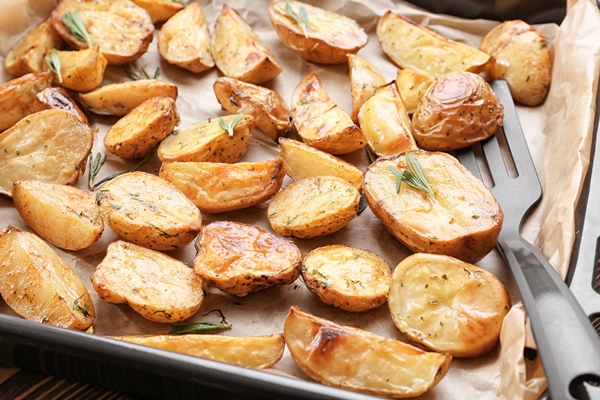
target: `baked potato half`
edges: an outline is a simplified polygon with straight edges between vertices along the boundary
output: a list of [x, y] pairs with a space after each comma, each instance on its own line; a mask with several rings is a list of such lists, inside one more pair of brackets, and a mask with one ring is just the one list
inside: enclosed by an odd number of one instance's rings
[[[107, 65], [107, 60], [104, 55], [100, 52], [98, 47], [85, 49], [74, 51], [56, 51], [57, 56], [60, 61], [60, 76], [57, 80], [59, 85], [65, 88], [80, 92], [88, 92], [94, 90], [102, 83]], [[49, 51], [46, 56], [51, 58], [51, 51]]]
[[56, 87], [50, 87], [40, 91], [36, 95], [36, 99], [40, 102], [43, 109], [59, 109], [68, 111], [81, 120], [84, 124], [88, 124], [88, 119], [85, 114], [65, 89]]
[[433, 84], [435, 80], [429, 76], [420, 72], [410, 69], [404, 68], [406, 69], [399, 69], [397, 75], [396, 84], [401, 97], [409, 115], [412, 116], [426, 91]]
[[[467, 262], [476, 262], [485, 256], [496, 244], [503, 223], [503, 214], [498, 202], [484, 184], [472, 174], [452, 156], [446, 153], [420, 150], [413, 150], [400, 155], [379, 159], [368, 167], [365, 174], [365, 187], [364, 191], [369, 207], [393, 236], [414, 252], [432, 253], [451, 256]], [[408, 166], [407, 157], [408, 153], [417, 161], [432, 191], [432, 195], [408, 185], [405, 181], [398, 182], [398, 172], [415, 169]]]
[[0, 132], [10, 128], [23, 118], [31, 114], [47, 108], [36, 99], [36, 94], [44, 89], [49, 88], [52, 84], [52, 73], [47, 71], [46, 72], [26, 74], [18, 78], [13, 79], [0, 85]]
[[353, 54], [349, 54], [348, 58], [349, 74], [351, 86], [352, 102], [352, 107], [351, 118], [355, 123], [358, 122], [358, 113], [363, 103], [374, 94], [377, 89], [386, 83], [384, 76], [378, 71], [376, 67], [363, 57]]
[[[130, 0], [134, 3], [140, 7], [146, 10], [150, 16], [153, 23], [160, 22], [168, 20], [185, 7], [184, 4], [176, 1], [168, 0]], [[163, 29], [164, 25], [160, 28]]]

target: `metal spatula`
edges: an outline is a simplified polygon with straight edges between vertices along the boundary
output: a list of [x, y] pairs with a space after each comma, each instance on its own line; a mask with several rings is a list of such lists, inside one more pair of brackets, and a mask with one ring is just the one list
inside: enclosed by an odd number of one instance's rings
[[[487, 164], [494, 185], [490, 189], [502, 207], [505, 217], [497, 247], [511, 269], [520, 292], [522, 300], [530, 320], [535, 339], [549, 385], [550, 396], [553, 400], [566, 399], [600, 399], [600, 387], [591, 386], [590, 382], [600, 383], [600, 338], [569, 289], [551, 265], [537, 249], [521, 237], [520, 230], [524, 218], [542, 196], [542, 189], [521, 128], [508, 86], [505, 81], [494, 81], [491, 86], [505, 108], [503, 127], [495, 135], [480, 144], [481, 152], [473, 147], [458, 151], [456, 155], [463, 164], [477, 176], [481, 178], [478, 160]], [[515, 178], [510, 178], [503, 155], [508, 155], [499, 147], [504, 138], [517, 174]]]

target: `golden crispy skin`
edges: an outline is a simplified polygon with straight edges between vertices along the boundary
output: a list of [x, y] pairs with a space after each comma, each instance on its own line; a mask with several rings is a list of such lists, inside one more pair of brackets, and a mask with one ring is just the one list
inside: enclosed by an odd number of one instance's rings
[[27, 74], [4, 83], [0, 85], [0, 132], [10, 128], [23, 118], [31, 114], [47, 108], [36, 99], [36, 94], [52, 85], [52, 73], [47, 71], [45, 72]]
[[81, 120], [84, 124], [88, 124], [88, 119], [85, 114], [64, 88], [50, 87], [45, 89], [44, 89], [36, 94], [37, 99], [45, 109], [60, 109], [68, 111]]

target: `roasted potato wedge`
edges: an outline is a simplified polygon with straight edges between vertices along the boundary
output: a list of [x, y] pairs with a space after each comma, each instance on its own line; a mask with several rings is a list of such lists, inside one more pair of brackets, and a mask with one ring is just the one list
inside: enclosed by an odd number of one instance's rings
[[318, 297], [326, 304], [334, 306], [346, 311], [357, 312], [367, 311], [380, 306], [386, 302], [392, 278], [392, 271], [390, 265], [381, 257], [369, 251], [350, 247], [343, 245], [330, 245], [315, 249], [308, 253], [304, 258], [301, 272], [303, 280], [308, 289]]
[[192, 316], [201, 307], [204, 297], [201, 279], [184, 263], [159, 252], [119, 240], [110, 244], [105, 257], [97, 267], [91, 278], [94, 289], [100, 298], [110, 303], [117, 304], [127, 303], [131, 308], [145, 318], [154, 322], [169, 323], [184, 320]]
[[504, 317], [508, 312], [511, 304], [508, 293], [502, 282], [492, 274], [476, 266], [448, 256], [421, 253], [411, 255], [399, 263], [394, 270], [393, 279], [389, 296], [389, 307], [395, 325], [412, 340], [438, 352], [446, 352], [455, 357], [475, 357], [486, 353], [494, 347], [498, 340]]
[[[60, 77], [57, 77], [60, 86], [69, 89], [80, 92], [88, 92], [96, 88], [102, 83], [107, 65], [107, 61], [103, 54], [100, 52], [98, 47], [93, 48], [74, 51], [56, 51], [57, 55], [60, 61]], [[51, 52], [49, 51], [46, 56], [51, 58]]]
[[159, 175], [177, 187], [203, 212], [216, 213], [241, 209], [253, 206], [269, 199], [280, 190], [286, 173], [285, 166], [282, 159], [279, 157], [275, 159], [258, 162], [248, 162], [231, 164], [227, 163], [205, 162], [185, 162], [163, 163], [160, 170]]
[[14, 182], [12, 190], [13, 204], [25, 222], [42, 237], [57, 247], [69, 250], [80, 250], [88, 247], [99, 239], [104, 229], [104, 224], [99, 207], [95, 203], [95, 196], [90, 193], [75, 187], [32, 180]]
[[113, 336], [112, 338], [138, 344], [212, 360], [223, 362], [248, 368], [261, 369], [270, 368], [276, 364], [282, 357], [285, 345], [283, 334], [278, 334], [269, 336], [243, 337], [203, 334], [189, 334], [185, 335], [147, 335]]
[[341, 229], [357, 216], [357, 209], [360, 197], [359, 192], [354, 186], [344, 179], [333, 176], [320, 176], [307, 178], [294, 182], [277, 193], [271, 200], [268, 210], [268, 219], [273, 230], [284, 236], [292, 236], [300, 238], [309, 238], [331, 234]]
[[8, 306], [23, 318], [60, 327], [81, 330], [85, 330], [93, 324], [95, 316], [94, 305], [85, 285], [69, 265], [47, 244], [35, 235], [9, 226], [7, 230], [0, 233], [0, 294]]
[[352, 164], [327, 153], [316, 149], [301, 142], [288, 138], [279, 138], [280, 155], [285, 165], [287, 175], [295, 181], [310, 177], [327, 176], [336, 176], [346, 180], [362, 192], [364, 171], [363, 171]]
[[244, 114], [234, 126], [231, 135], [221, 125], [231, 125], [240, 114], [216, 118], [210, 119], [176, 131], [161, 142], [157, 151], [157, 155], [162, 162], [219, 162], [234, 163], [238, 161], [246, 151], [251, 131], [255, 124], [254, 117]]
[[192, 3], [184, 9], [180, 11], [168, 20], [162, 27], [158, 35], [158, 49], [160, 54], [166, 61], [195, 73], [199, 73], [214, 67], [214, 60], [210, 50], [210, 35], [208, 26], [202, 6], [198, 3]]
[[[51, 14], [51, 23], [61, 37], [71, 46], [76, 49], [81, 49], [99, 46], [101, 51], [110, 65], [122, 65], [130, 63], [141, 57], [147, 50], [153, 38], [154, 26], [147, 11], [128, 0], [61, 0]], [[91, 45], [82, 40], [69, 29], [63, 20], [67, 14], [78, 10], [81, 20], [87, 31]]]
[[503, 79], [507, 82], [513, 98], [524, 105], [535, 106], [543, 103], [548, 94], [551, 81], [552, 64], [550, 51], [545, 36], [524, 21], [516, 20], [502, 22], [491, 30], [482, 40], [480, 49], [494, 57], [495, 61], [489, 70], [491, 79]]
[[344, 110], [333, 102], [324, 88], [316, 72], [312, 72], [303, 78], [294, 90], [292, 97], [292, 116], [294, 124], [303, 142], [320, 150], [333, 154], [345, 154], [362, 148], [365, 144], [365, 139], [359, 127], [355, 124]]
[[[179, 11], [183, 9], [186, 6], [184, 4], [169, 0], [130, 0], [140, 7], [146, 10], [150, 16], [153, 23], [165, 21], [169, 20], [173, 16]], [[164, 25], [160, 28], [164, 30]]]
[[395, 155], [408, 150], [417, 149], [417, 145], [413, 136], [412, 124], [405, 106], [395, 83], [391, 82], [377, 90], [374, 95], [365, 101], [358, 115], [358, 120], [369, 147], [377, 156], [388, 156]]
[[378, 71], [376, 67], [363, 57], [353, 54], [348, 55], [349, 74], [351, 86], [352, 102], [352, 107], [351, 118], [355, 123], [358, 122], [358, 113], [363, 103], [375, 93], [378, 88], [386, 83], [384, 76]]
[[36, 98], [44, 109], [60, 109], [68, 111], [80, 119], [83, 123], [88, 124], [88, 119], [85, 114], [64, 88], [50, 87], [45, 89], [44, 89], [36, 94]]
[[293, 359], [302, 371], [312, 378], [324, 384], [363, 393], [392, 398], [414, 397], [424, 393], [436, 385], [447, 373], [452, 359], [451, 355], [425, 351], [394, 339], [389, 339], [357, 328], [339, 325], [332, 322], [301, 311], [298, 307], [293, 306], [285, 320], [284, 337]]
[[25, 34], [13, 47], [6, 56], [4, 60], [4, 65], [7, 71], [13, 75], [20, 76], [31, 73], [39, 73], [45, 71], [47, 68], [45, 60], [45, 56], [46, 52], [54, 48], [60, 48], [62, 44], [62, 39], [50, 23], [50, 19], [46, 19]]
[[121, 175], [105, 184], [97, 194], [97, 203], [101, 207], [103, 216], [106, 222], [112, 230], [131, 242], [157, 250], [172, 250], [188, 244], [196, 237], [201, 228], [202, 217], [200, 212], [194, 204], [174, 186], [167, 181], [157, 176], [143, 172], [136, 171]]
[[420, 165], [433, 192], [432, 196], [403, 182], [397, 192], [397, 177], [390, 168], [402, 171], [407, 169], [406, 154], [380, 159], [369, 166], [365, 174], [365, 195], [370, 208], [392, 235], [414, 252], [418, 252], [448, 255], [469, 262], [476, 262], [485, 256], [496, 244], [503, 223], [503, 213], [497, 201], [484, 184], [473, 175], [452, 156], [446, 153], [415, 150], [410, 152]]
[[395, 64], [402, 68], [409, 68], [430, 76], [434, 79], [451, 72], [460, 71], [467, 71], [475, 73], [486, 71], [492, 62], [492, 58], [488, 54], [468, 45], [448, 39], [424, 27], [405, 17], [396, 14], [388, 10], [378, 21], [376, 33], [383, 50]]
[[0, 85], [0, 132], [10, 128], [23, 118], [29, 115], [46, 108], [36, 99], [36, 94], [52, 85], [52, 72], [42, 72], [29, 74], [11, 80]]
[[155, 79], [147, 79], [120, 83], [110, 84], [98, 88], [93, 91], [83, 94], [79, 94], [79, 100], [83, 107], [96, 114], [105, 115], [123, 116], [129, 113], [135, 108], [147, 100], [159, 96], [167, 96], [176, 101], [178, 94], [177, 86], [172, 83]]
[[277, 236], [258, 227], [237, 222], [215, 221], [203, 228], [195, 243], [197, 254], [194, 260], [194, 271], [206, 282], [222, 291], [242, 297], [248, 294], [277, 285], [290, 284], [298, 278], [302, 261], [301, 251], [291, 241]]
[[130, 159], [140, 158], [147, 155], [167, 136], [171, 134], [180, 120], [176, 105], [175, 100], [167, 96], [158, 96], [145, 101], [110, 127], [104, 138], [104, 144], [107, 150], [123, 158]]
[[24, 118], [11, 128], [0, 134], [0, 166], [0, 194], [12, 196], [12, 186], [15, 181], [30, 180], [36, 180], [60, 184], [73, 184], [78, 180], [85, 170], [87, 159], [93, 144], [93, 130], [69, 112], [64, 110], [53, 109], [40, 111]]
[[269, 81], [281, 73], [282, 69], [271, 52], [262, 42], [246, 21], [233, 9], [226, 4], [224, 4], [221, 12], [217, 19], [211, 39], [211, 49], [216, 65], [225, 76], [237, 79], [249, 83], [258, 84]]
[[213, 87], [216, 96], [222, 108], [233, 114], [242, 113], [251, 115], [255, 118], [256, 126], [274, 140], [290, 131], [291, 129], [290, 112], [288, 106], [279, 94], [267, 88], [240, 81], [232, 78], [224, 77], [220, 77], [214, 82]]
[[468, 72], [454, 72], [438, 78], [425, 93], [412, 117], [413, 135], [419, 147], [426, 150], [437, 151], [451, 151], [470, 146], [493, 135], [503, 122], [504, 110], [502, 105], [488, 83], [479, 75]]
[[[327, 64], [339, 64], [347, 62], [347, 55], [356, 53], [368, 43], [368, 36], [356, 21], [336, 13], [298, 1], [289, 1], [289, 8], [286, 1], [278, 0], [273, 0], [268, 8], [269, 18], [273, 26], [284, 44], [305, 59], [318, 63]], [[292, 15], [296, 16], [301, 21], [307, 21], [300, 26]]]
[[429, 87], [433, 84], [435, 80], [429, 76], [420, 72], [410, 69], [399, 69], [397, 75], [396, 84], [401, 97], [409, 115], [413, 115], [421, 99]]

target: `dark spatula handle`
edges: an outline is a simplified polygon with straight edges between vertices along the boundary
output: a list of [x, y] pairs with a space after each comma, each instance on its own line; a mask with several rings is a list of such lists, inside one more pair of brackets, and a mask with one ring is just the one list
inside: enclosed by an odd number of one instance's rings
[[521, 294], [522, 300], [530, 320], [535, 339], [549, 385], [550, 395], [553, 400], [570, 399], [600, 399], [600, 388], [585, 384], [586, 381], [600, 382], [600, 337], [567, 286], [555, 270], [539, 251], [516, 233], [502, 232], [498, 244], [501, 252], [513, 273]]

